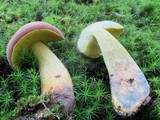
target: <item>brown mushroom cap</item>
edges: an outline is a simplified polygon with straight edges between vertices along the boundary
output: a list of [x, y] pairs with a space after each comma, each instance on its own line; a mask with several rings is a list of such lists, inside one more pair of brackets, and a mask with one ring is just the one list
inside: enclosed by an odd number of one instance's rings
[[6, 52], [7, 56], [7, 60], [8, 60], [10, 65], [14, 68], [16, 68], [15, 58], [16, 58], [21, 50], [26, 48], [30, 47], [31, 44], [37, 41], [40, 41], [44, 43], [53, 41], [57, 40], [61, 40], [64, 39], [64, 36], [61, 31], [57, 28], [56, 27], [44, 22], [38, 21], [36, 22], [32, 22], [25, 25], [20, 28], [13, 36], [9, 42], [7, 46], [7, 50]]

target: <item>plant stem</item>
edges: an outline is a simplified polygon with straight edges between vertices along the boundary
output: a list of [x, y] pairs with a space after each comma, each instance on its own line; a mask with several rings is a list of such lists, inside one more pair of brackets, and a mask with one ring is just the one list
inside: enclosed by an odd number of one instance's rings
[[127, 114], [131, 114], [137, 111], [140, 106], [144, 103], [147, 98], [149, 94], [149, 86], [147, 81], [144, 75], [138, 66], [132, 58], [124, 47], [107, 31], [103, 29], [100, 29], [93, 31], [93, 34], [96, 39], [101, 50], [104, 61], [108, 70], [109, 74], [111, 89], [112, 98], [114, 106], [118, 113], [123, 115]]

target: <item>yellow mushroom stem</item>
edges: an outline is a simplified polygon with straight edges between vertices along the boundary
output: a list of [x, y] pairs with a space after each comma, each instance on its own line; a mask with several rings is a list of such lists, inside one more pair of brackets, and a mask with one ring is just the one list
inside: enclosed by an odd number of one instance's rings
[[63, 105], [68, 108], [65, 109], [72, 109], [74, 105], [74, 101], [73, 88], [72, 81], [67, 69], [65, 67], [62, 63], [57, 57], [46, 45], [41, 42], [36, 42], [32, 44], [31, 47], [33, 53], [36, 57], [38, 59], [40, 72], [41, 80], [41, 95], [48, 93], [55, 95], [60, 103], [65, 104]]
[[114, 106], [118, 114], [126, 116], [127, 115], [125, 114], [130, 115], [136, 112], [141, 105], [146, 101], [149, 95], [149, 86], [147, 80], [138, 66], [132, 58], [127, 51], [109, 32], [104, 29], [97, 29], [92, 32], [93, 35], [97, 41], [97, 42], [99, 46], [106, 66], [108, 70], [110, 81], [111, 88], [112, 100]]

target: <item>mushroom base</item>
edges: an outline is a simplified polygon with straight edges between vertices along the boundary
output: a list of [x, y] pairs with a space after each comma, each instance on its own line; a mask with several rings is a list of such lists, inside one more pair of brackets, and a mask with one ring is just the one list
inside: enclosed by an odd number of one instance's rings
[[[136, 114], [137, 114], [138, 111], [142, 110], [143, 107], [147, 107], [144, 105], [147, 105], [150, 101], [151, 97], [149, 95], [148, 97], [144, 99], [144, 100], [139, 102], [140, 106], [137, 107], [132, 109], [132, 112], [128, 112], [121, 109], [121, 107], [117, 108], [115, 106], [114, 108], [117, 114], [124, 117], [130, 117]], [[114, 104], [114, 103], [113, 102], [113, 104]]]

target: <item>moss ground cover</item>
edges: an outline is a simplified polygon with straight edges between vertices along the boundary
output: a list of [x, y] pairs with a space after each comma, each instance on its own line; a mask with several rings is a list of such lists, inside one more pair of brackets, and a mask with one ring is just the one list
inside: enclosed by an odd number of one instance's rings
[[[53, 0], [1, 0], [0, 3], [0, 74], [0, 119], [4, 120], [9, 119], [15, 115], [20, 107], [27, 104], [31, 101], [36, 101], [40, 93], [40, 79], [36, 61], [32, 55], [28, 53], [24, 54], [19, 58], [19, 62], [23, 63], [22, 67], [28, 65], [27, 69], [14, 71], [10, 67], [6, 59], [6, 46], [12, 35], [24, 24], [34, 21], [44, 21], [56, 26], [64, 33], [66, 41], [62, 42], [48, 44], [49, 48], [58, 56], [65, 65], [69, 71], [73, 80], [75, 97], [76, 97], [76, 106], [72, 118], [76, 120], [111, 120], [124, 119], [116, 114], [112, 106], [110, 91], [109, 80], [107, 74], [107, 70], [101, 57], [95, 60], [90, 59], [80, 54], [76, 47], [76, 43], [83, 28], [92, 23], [98, 21], [107, 20], [111, 20], [116, 22], [122, 24], [125, 28], [119, 39], [122, 44], [129, 52], [146, 76], [151, 88], [151, 102], [146, 107], [142, 108], [136, 115], [131, 118], [126, 118], [132, 120], [141, 120], [160, 119], [160, 33], [159, 29], [160, 25], [160, 3], [156, 0], [101, 0], [82, 0], [59, 0], [61, 1]], [[58, 115], [57, 109], [53, 110], [53, 114]]]

